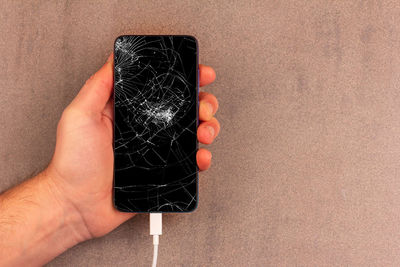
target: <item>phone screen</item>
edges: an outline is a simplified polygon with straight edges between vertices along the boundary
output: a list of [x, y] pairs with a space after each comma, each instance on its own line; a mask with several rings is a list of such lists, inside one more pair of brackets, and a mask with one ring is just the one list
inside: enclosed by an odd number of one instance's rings
[[120, 36], [115, 40], [114, 55], [114, 205], [118, 210], [128, 212], [188, 212], [193, 210], [197, 207], [198, 184], [198, 170], [196, 162], [196, 154], [198, 147], [197, 137], [198, 113], [198, 51], [196, 38], [189, 36]]

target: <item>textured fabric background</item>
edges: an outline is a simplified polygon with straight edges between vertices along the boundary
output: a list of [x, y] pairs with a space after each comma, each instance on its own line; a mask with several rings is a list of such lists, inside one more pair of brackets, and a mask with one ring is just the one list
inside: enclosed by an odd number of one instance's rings
[[[200, 202], [198, 210], [192, 214], [164, 216], [164, 231], [160, 243], [159, 266], [319, 266], [329, 265], [378, 266], [400, 266], [400, 3], [396, 1], [343, 1], [305, 0], [227, 1], [0, 1], [0, 7], [0, 115], [0, 190], [4, 190], [31, 176], [45, 167], [51, 157], [55, 142], [56, 125], [61, 113], [90, 75], [100, 67], [112, 49], [114, 39], [121, 34], [192, 34], [199, 40], [200, 62], [214, 66], [217, 73], [217, 81], [205, 89], [219, 97], [220, 105], [218, 116], [222, 126], [221, 134], [210, 148], [213, 152], [213, 167], [200, 175]], [[48, 266], [149, 266], [152, 255], [152, 245], [148, 227], [148, 215], [139, 215], [105, 237], [86, 242], [71, 249], [51, 262]]]

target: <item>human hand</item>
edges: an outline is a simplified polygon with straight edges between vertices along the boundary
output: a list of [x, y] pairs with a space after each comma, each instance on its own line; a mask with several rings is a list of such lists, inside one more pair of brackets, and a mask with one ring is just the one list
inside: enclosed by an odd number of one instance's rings
[[[50, 179], [59, 202], [67, 205], [69, 211], [73, 211], [82, 221], [83, 226], [79, 227], [78, 234], [83, 240], [104, 235], [134, 215], [130, 213], [123, 213], [116, 210], [112, 203], [113, 165], [113, 104], [111, 95], [113, 86], [113, 56], [111, 55], [103, 67], [88, 80], [73, 101], [64, 111], [58, 125], [56, 148], [53, 158], [45, 173]], [[204, 144], [211, 144], [219, 132], [220, 126], [214, 115], [218, 108], [217, 99], [212, 94], [201, 92], [199, 96], [200, 103], [199, 108], [199, 118], [201, 122], [198, 128], [197, 136], [199, 141]], [[200, 170], [207, 170], [211, 163], [211, 152], [205, 149], [199, 149], [197, 153], [197, 163]], [[211, 67], [200, 65], [200, 87], [214, 82], [215, 72]]]

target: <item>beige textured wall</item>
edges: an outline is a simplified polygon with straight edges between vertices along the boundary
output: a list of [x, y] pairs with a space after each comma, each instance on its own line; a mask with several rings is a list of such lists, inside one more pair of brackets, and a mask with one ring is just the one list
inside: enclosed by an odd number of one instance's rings
[[[44, 1], [38, 2], [1, 1], [0, 6], [0, 115], [0, 191], [19, 182], [45, 167], [51, 156], [55, 141], [56, 124], [63, 109], [72, 99], [86, 79], [100, 66], [112, 49], [114, 38], [121, 34], [193, 34], [199, 39], [201, 62], [216, 67], [217, 81], [206, 89], [219, 97], [221, 109], [217, 115], [222, 125], [221, 134], [210, 148], [214, 152], [212, 169], [201, 175], [199, 209], [193, 214], [165, 216], [159, 257], [160, 266], [319, 266], [326, 265], [379, 266], [400, 265], [400, 7], [399, 1], [364, 0], [354, 1], [299, 0], [237, 1], [217, 1]], [[149, 266], [152, 254], [151, 239], [148, 234], [148, 217], [140, 214], [107, 236], [78, 245], [56, 259], [48, 266]]]

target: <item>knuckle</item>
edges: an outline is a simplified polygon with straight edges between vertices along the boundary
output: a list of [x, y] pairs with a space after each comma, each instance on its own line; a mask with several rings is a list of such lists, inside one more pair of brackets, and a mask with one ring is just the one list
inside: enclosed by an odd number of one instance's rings
[[79, 114], [79, 110], [76, 108], [71, 106], [67, 106], [62, 113], [60, 122], [61, 121], [70, 120], [74, 120]]

